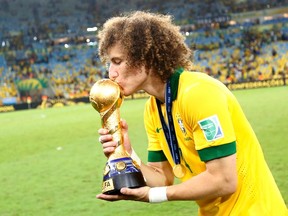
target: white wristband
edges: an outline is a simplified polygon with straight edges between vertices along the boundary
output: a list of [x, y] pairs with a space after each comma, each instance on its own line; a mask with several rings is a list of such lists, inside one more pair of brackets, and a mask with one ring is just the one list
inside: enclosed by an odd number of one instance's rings
[[168, 200], [167, 197], [166, 193], [167, 187], [153, 187], [155, 188], [150, 188], [149, 193], [149, 202], [152, 203], [156, 203], [163, 202]]
[[138, 156], [134, 150], [133, 148], [132, 151], [132, 152], [130, 156], [135, 162], [136, 160], [136, 162], [140, 167], [141, 165], [141, 160]]

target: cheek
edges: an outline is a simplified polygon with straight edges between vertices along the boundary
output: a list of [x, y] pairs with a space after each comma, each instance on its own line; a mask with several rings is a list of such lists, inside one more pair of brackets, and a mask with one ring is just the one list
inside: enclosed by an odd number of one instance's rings
[[137, 77], [139, 78], [143, 76], [144, 74], [145, 76], [145, 70], [141, 69], [143, 68], [137, 68], [133, 67], [131, 68], [130, 66], [129, 71], [129, 75], [132, 77]]

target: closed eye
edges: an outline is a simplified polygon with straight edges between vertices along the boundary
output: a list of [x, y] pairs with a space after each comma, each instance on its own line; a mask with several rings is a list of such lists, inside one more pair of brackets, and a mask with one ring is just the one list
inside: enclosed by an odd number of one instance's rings
[[112, 63], [117, 65], [121, 64], [122, 60], [119, 58], [113, 58], [111, 61]]

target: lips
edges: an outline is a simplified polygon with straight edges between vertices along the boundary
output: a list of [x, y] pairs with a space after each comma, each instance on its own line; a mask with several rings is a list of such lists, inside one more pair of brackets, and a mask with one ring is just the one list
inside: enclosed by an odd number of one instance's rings
[[122, 92], [123, 92], [123, 88], [121, 84], [119, 82], [115, 81], [119, 86], [121, 91]]

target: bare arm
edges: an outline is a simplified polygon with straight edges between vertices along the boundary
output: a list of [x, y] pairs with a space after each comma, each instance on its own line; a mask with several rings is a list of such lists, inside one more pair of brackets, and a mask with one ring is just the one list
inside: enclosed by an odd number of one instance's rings
[[[229, 195], [235, 192], [237, 187], [236, 155], [236, 154], [233, 155], [213, 160], [206, 162], [206, 170], [198, 175], [182, 183], [176, 185], [172, 185], [174, 177], [173, 174], [172, 169], [168, 162], [150, 163], [146, 165], [142, 163], [141, 166], [141, 170], [147, 182], [148, 187], [144, 187], [135, 189], [123, 188], [121, 190], [122, 195], [105, 195], [103, 194], [97, 195], [97, 198], [112, 201], [125, 199], [141, 201], [145, 202], [149, 201], [149, 193], [150, 187], [168, 186], [166, 192], [168, 200], [196, 200], [219, 197], [220, 196]], [[104, 129], [98, 130], [103, 147], [103, 151], [106, 156], [114, 150], [117, 143], [112, 141], [112, 136]], [[124, 131], [123, 135], [125, 148], [130, 155], [132, 150], [127, 131], [128, 127], [124, 124]]]
[[220, 196], [229, 195], [235, 192], [237, 187], [237, 182], [236, 159], [236, 154], [233, 155], [213, 160], [206, 163], [206, 171], [180, 184], [167, 187], [167, 196], [168, 200], [195, 200], [211, 198], [215, 198]]
[[[168, 186], [166, 190], [167, 199], [170, 201], [175, 200], [193, 200], [210, 199], [215, 198], [221, 196], [229, 195], [235, 192], [237, 187], [236, 157], [236, 155], [230, 155], [232, 156], [225, 157], [207, 162], [207, 169], [202, 173], [182, 183], [176, 185]], [[122, 187], [121, 192], [124, 195], [113, 197], [104, 197], [98, 196], [98, 198], [107, 200], [112, 201], [123, 199], [133, 200], [147, 202], [152, 198], [148, 196], [151, 189], [147, 187], [144, 187], [135, 189], [123, 188]]]
[[174, 180], [174, 176], [172, 170], [172, 169], [168, 161], [163, 161], [165, 162], [159, 162], [147, 163], [147, 165], [143, 164], [142, 162], [141, 166], [141, 170], [146, 180], [147, 185], [151, 187], [164, 186], [172, 185]]

